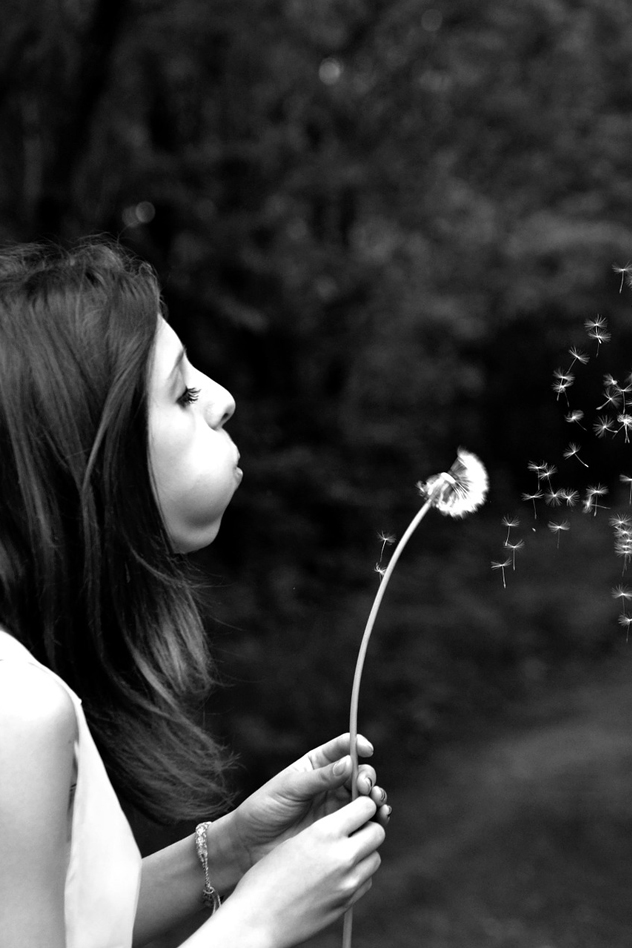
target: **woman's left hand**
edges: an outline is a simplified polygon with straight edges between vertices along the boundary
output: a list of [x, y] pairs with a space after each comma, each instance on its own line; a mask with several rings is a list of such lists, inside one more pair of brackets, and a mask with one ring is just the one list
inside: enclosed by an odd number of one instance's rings
[[[253, 865], [284, 840], [295, 835], [321, 818], [349, 803], [351, 796], [352, 763], [349, 755], [350, 737], [347, 733], [313, 750], [282, 771], [249, 797], [230, 816], [233, 844], [240, 849], [246, 865]], [[378, 807], [375, 820], [385, 826], [390, 816], [391, 808], [386, 805], [387, 793], [376, 784], [375, 768], [367, 764], [359, 764], [357, 786], [358, 794], [370, 797]], [[374, 749], [367, 739], [359, 735], [357, 741], [358, 756], [366, 758], [372, 755]]]

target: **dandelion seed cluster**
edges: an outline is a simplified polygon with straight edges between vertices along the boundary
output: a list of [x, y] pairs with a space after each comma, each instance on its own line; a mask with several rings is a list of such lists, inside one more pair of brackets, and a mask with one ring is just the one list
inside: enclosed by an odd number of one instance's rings
[[[573, 346], [568, 351], [571, 357], [568, 366], [554, 369], [552, 385], [557, 400], [565, 403], [564, 421], [585, 432], [584, 438], [591, 433], [599, 439], [622, 437], [624, 444], [632, 444], [632, 371], [623, 382], [609, 374], [603, 375], [603, 394], [601, 403], [595, 407], [595, 422], [589, 423], [583, 410], [571, 404], [570, 392], [582, 367], [600, 355], [601, 347], [612, 339], [605, 316], [599, 315], [583, 323], [588, 338], [596, 347], [591, 354]], [[538, 503], [542, 502], [550, 508], [571, 508], [581, 505], [582, 513], [596, 517], [599, 511], [608, 509], [604, 501], [609, 488], [599, 483], [586, 487], [581, 493], [574, 488], [554, 485], [553, 479], [558, 473], [557, 465], [542, 461], [528, 461], [528, 470], [536, 477], [533, 491], [521, 493], [521, 500], [532, 507], [533, 520], [538, 521]], [[504, 557], [492, 561], [491, 568], [501, 573], [504, 589], [507, 585], [507, 570], [516, 571], [516, 553], [524, 547], [524, 539], [512, 537], [511, 531], [519, 526], [520, 518], [506, 516], [501, 521], [506, 530], [503, 546]], [[614, 531], [614, 553], [623, 559], [623, 574], [632, 560], [632, 516], [616, 515], [609, 519]], [[629, 633], [632, 622], [632, 603], [629, 612], [627, 606], [632, 594], [626, 587], [619, 586], [611, 592], [623, 607], [618, 621]], [[582, 455], [583, 449], [577, 441], [570, 441], [562, 454], [563, 462], [573, 462], [588, 470], [589, 464]], [[555, 538], [555, 546], [559, 549], [561, 536], [572, 528], [569, 519], [557, 517], [547, 520], [547, 528]], [[625, 280], [632, 288], [632, 264], [612, 268], [621, 275], [621, 290]], [[620, 482], [629, 486], [628, 504], [632, 507], [632, 476], [620, 474]]]

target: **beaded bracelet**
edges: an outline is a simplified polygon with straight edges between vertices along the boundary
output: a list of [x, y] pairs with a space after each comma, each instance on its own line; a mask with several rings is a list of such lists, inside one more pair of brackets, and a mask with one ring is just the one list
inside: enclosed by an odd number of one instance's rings
[[197, 854], [204, 871], [205, 883], [202, 892], [202, 900], [204, 904], [214, 912], [221, 906], [221, 899], [218, 892], [212, 885], [210, 881], [208, 869], [208, 855], [207, 832], [208, 828], [211, 824], [211, 820], [197, 825], [195, 832], [195, 837]]

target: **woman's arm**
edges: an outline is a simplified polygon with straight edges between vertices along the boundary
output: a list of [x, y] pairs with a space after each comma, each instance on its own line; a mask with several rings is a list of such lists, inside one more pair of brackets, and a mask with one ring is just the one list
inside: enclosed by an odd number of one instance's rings
[[[283, 771], [245, 801], [236, 810], [211, 824], [207, 834], [209, 879], [224, 899], [249, 869], [283, 843], [349, 802], [349, 791], [345, 787], [351, 776], [351, 762], [348, 756], [349, 738], [347, 733], [317, 748]], [[138, 946], [197, 914], [201, 925], [206, 915], [201, 898], [204, 876], [196, 852], [194, 837], [191, 836], [144, 859], [138, 910], [136, 918], [134, 944]], [[384, 792], [375, 785], [375, 770], [364, 763], [359, 770], [358, 787], [360, 794], [369, 795], [378, 808], [375, 819], [385, 824], [388, 818]], [[373, 748], [365, 738], [359, 736], [358, 747], [361, 756], [370, 756]]]
[[64, 893], [68, 839], [68, 812], [77, 726], [75, 712], [71, 699], [57, 683], [35, 666], [20, 662], [0, 661], [0, 852], [0, 929], [3, 948], [65, 948]]
[[[197, 914], [201, 924], [209, 913], [202, 902], [202, 891], [204, 884], [204, 873], [197, 854], [194, 834], [183, 839], [143, 859], [141, 882], [138, 906], [134, 928], [134, 946], [140, 946]], [[232, 814], [212, 822], [207, 834], [209, 877], [222, 898], [226, 897], [235, 887], [249, 867], [242, 863], [233, 844], [230, 825]]]

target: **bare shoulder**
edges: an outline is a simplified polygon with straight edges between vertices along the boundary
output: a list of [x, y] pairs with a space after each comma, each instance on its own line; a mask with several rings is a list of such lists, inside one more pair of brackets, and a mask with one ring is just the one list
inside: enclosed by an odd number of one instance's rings
[[11, 659], [0, 661], [0, 849], [0, 927], [3, 945], [17, 948], [24, 945], [60, 947], [64, 944], [64, 890], [69, 832], [69, 807], [77, 723], [73, 701], [62, 685], [44, 669], [26, 662]]
[[69, 742], [73, 745], [77, 734], [76, 714], [72, 700], [61, 684], [39, 667], [27, 662], [8, 660], [0, 661], [0, 753], [7, 752], [24, 741], [32, 747], [42, 744], [59, 748], [65, 747]]

